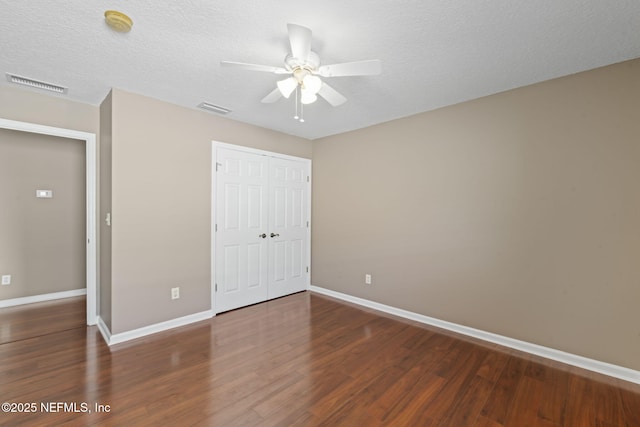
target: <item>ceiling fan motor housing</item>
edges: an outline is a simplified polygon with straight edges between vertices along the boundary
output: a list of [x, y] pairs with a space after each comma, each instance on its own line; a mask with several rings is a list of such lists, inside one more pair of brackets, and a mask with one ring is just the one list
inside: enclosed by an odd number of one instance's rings
[[294, 73], [298, 69], [305, 69], [312, 72], [318, 69], [320, 62], [318, 54], [310, 50], [306, 59], [302, 59], [294, 57], [290, 54], [286, 56], [284, 61], [285, 65], [285, 69]]

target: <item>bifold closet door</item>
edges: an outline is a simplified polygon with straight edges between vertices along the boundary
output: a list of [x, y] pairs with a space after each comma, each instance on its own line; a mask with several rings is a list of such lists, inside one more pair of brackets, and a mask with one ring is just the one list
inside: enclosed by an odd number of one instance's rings
[[269, 278], [268, 295], [269, 299], [305, 290], [307, 286], [308, 214], [308, 195], [307, 186], [308, 169], [307, 164], [303, 162], [277, 158], [271, 158], [269, 170], [269, 270]]
[[215, 221], [215, 312], [222, 312], [305, 290], [309, 282], [308, 262], [309, 240], [309, 215], [308, 211], [309, 195], [309, 163], [305, 161], [271, 156], [224, 148], [217, 148], [216, 156]]
[[218, 148], [216, 174], [216, 209], [215, 254], [216, 312], [221, 312], [264, 301], [268, 298], [268, 252], [269, 238], [267, 234], [268, 228], [268, 157], [239, 151]]

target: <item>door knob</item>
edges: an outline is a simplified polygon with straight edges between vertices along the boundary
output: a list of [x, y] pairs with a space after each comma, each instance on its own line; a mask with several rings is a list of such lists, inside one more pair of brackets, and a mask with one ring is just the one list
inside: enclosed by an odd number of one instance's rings
[[277, 237], [281, 235], [277, 234], [272, 233], [271, 232], [270, 237], [274, 238], [272, 237]]
[[266, 233], [262, 233], [264, 234], [259, 234], [258, 236], [259, 238], [263, 238], [263, 239], [267, 237]]

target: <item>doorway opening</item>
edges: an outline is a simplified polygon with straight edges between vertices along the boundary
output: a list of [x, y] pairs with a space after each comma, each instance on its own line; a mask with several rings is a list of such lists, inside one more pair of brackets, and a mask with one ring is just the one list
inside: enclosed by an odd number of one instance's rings
[[86, 248], [85, 252], [86, 274], [86, 325], [93, 325], [97, 323], [97, 242], [96, 217], [97, 208], [96, 187], [96, 170], [97, 166], [96, 145], [96, 134], [61, 128], [53, 127], [24, 122], [9, 120], [0, 118], [0, 129], [5, 129], [36, 134], [46, 135], [84, 141], [85, 147], [85, 160], [86, 222]]

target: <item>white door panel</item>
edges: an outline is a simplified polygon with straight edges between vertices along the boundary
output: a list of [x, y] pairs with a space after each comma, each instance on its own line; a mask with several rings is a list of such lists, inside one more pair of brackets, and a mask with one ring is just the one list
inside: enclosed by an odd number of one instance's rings
[[268, 159], [263, 156], [226, 149], [218, 149], [217, 156], [218, 166], [216, 188], [217, 217], [215, 222], [217, 229], [215, 233], [216, 246], [215, 251], [216, 255], [215, 278], [217, 288], [215, 312], [221, 312], [263, 301], [267, 298], [268, 292], [268, 252], [268, 241], [260, 235], [267, 232], [268, 201], [267, 197], [267, 172]]
[[270, 209], [269, 224], [270, 236], [269, 259], [269, 298], [274, 298], [306, 289], [308, 283], [306, 269], [308, 240], [307, 217], [307, 181], [308, 171], [305, 163], [287, 159], [272, 158], [270, 162]]

